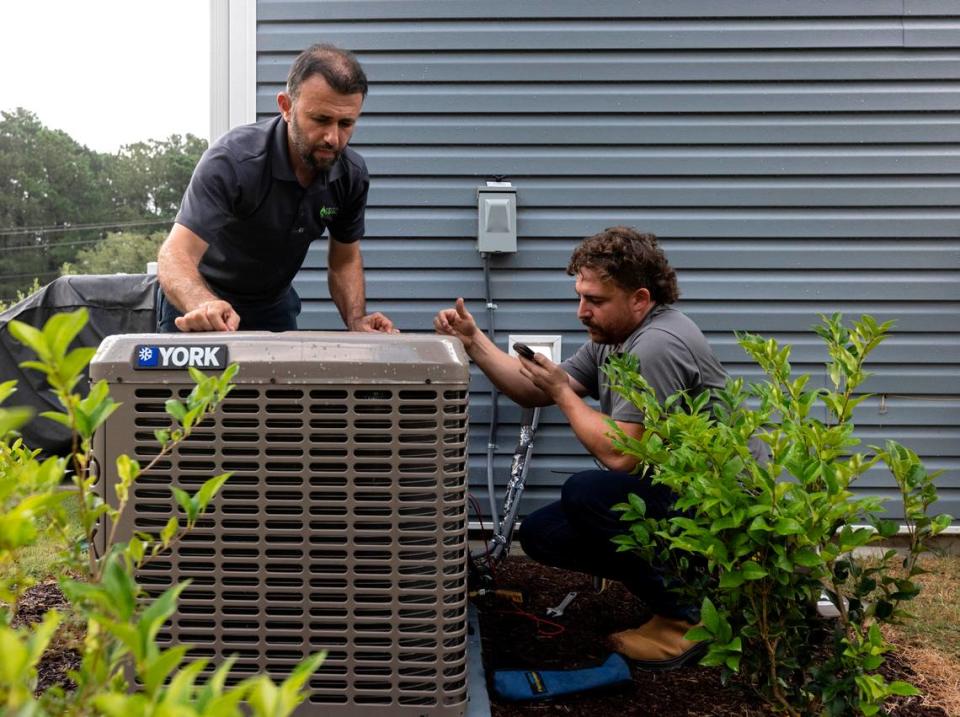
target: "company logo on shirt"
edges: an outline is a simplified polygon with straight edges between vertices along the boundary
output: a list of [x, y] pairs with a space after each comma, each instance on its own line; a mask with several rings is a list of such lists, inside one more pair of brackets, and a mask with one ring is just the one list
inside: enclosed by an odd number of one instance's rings
[[319, 213], [320, 218], [324, 218], [336, 215], [339, 209], [335, 207], [328, 207], [324, 206], [320, 208]]
[[133, 366], [136, 369], [186, 369], [191, 367], [201, 369], [224, 369], [227, 364], [227, 345], [138, 345], [135, 350]]

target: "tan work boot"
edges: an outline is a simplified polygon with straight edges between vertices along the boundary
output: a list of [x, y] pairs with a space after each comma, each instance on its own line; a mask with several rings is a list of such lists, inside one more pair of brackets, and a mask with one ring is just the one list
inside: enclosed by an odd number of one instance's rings
[[611, 634], [608, 639], [611, 649], [634, 661], [641, 668], [655, 670], [666, 670], [678, 668], [699, 658], [706, 650], [707, 646], [706, 642], [692, 642], [683, 638], [684, 634], [694, 626], [682, 619], [654, 615], [651, 619], [640, 627]]

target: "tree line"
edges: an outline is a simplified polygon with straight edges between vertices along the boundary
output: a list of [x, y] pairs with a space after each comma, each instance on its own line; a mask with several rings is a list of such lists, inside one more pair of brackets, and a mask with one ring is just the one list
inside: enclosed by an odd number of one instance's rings
[[46, 127], [32, 111], [19, 107], [12, 111], [0, 111], [0, 302], [7, 302], [65, 273], [142, 272], [169, 229], [195, 165], [206, 148], [207, 140], [191, 135], [173, 134], [162, 140], [152, 139], [122, 146], [116, 154], [96, 152], [79, 143], [64, 131]]

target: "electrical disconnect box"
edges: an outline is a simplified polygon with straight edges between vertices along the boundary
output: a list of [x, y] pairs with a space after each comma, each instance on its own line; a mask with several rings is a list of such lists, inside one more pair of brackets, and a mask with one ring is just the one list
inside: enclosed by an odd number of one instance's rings
[[517, 252], [516, 189], [510, 182], [488, 181], [485, 186], [477, 187], [478, 205], [478, 251], [482, 253], [513, 253]]

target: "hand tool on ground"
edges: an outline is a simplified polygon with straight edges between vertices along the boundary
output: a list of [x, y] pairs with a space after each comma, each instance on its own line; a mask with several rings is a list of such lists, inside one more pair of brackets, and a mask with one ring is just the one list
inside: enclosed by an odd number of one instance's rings
[[576, 597], [578, 592], [573, 591], [568, 593], [558, 605], [546, 609], [546, 616], [556, 618], [562, 616], [565, 610]]
[[493, 588], [479, 588], [481, 589], [469, 591], [468, 596], [470, 598], [491, 596], [505, 599], [521, 607], [525, 605], [527, 601], [526, 595], [523, 591], [515, 589], [503, 588], [491, 589]]

